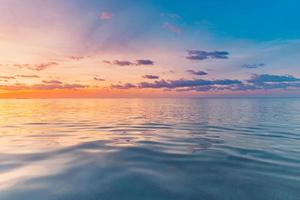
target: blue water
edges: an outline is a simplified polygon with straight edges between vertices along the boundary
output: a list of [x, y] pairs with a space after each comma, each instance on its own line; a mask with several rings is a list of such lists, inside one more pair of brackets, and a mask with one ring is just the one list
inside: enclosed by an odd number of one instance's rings
[[266, 98], [240, 99], [71, 99], [49, 100], [0, 100], [0, 200], [135, 200], [148, 199], [155, 200], [300, 200], [300, 98]]

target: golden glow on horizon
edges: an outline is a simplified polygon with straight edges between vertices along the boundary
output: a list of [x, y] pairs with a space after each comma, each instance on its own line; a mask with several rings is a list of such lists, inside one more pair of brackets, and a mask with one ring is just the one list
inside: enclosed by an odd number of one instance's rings
[[33, 90], [11, 91], [3, 91], [0, 94], [0, 98], [92, 98], [117, 97], [163, 97], [166, 95], [172, 97], [179, 96], [173, 91], [166, 91], [162, 92], [161, 90], [141, 89], [132, 89], [128, 90], [120, 89], [79, 89], [75, 90]]

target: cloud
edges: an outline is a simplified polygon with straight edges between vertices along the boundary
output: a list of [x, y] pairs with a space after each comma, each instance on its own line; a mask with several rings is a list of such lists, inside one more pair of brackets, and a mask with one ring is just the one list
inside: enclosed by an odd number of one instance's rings
[[199, 50], [188, 50], [188, 56], [186, 58], [190, 60], [198, 60], [215, 59], [228, 59], [229, 53], [230, 52], [224, 51], [213, 51], [211, 52]]
[[41, 78], [37, 75], [16, 75], [17, 77], [24, 78]]
[[168, 22], [165, 22], [163, 25], [164, 28], [172, 32], [179, 34], [182, 32], [182, 31], [183, 30], [178, 27]]
[[128, 83], [121, 85], [112, 85], [112, 88], [123, 89], [138, 88], [143, 89], [148, 88], [155, 89], [174, 90], [178, 92], [195, 91], [203, 92], [206, 91], [240, 91], [263, 90], [283, 89], [292, 88], [300, 88], [300, 79], [289, 75], [273, 75], [264, 74], [260, 75], [253, 75], [250, 79], [243, 81], [239, 80], [225, 79], [210, 80], [200, 79], [196, 79], [188, 80], [190, 79], [167, 80], [162, 79], [152, 82], [141, 82], [136, 84]]
[[188, 87], [202, 86], [213, 85], [224, 85], [239, 84], [242, 82], [238, 80], [225, 79], [215, 80], [193, 79], [193, 80], [180, 79], [178, 80], [173, 80], [165, 81], [163, 80], [155, 82], [152, 86], [157, 87], [173, 88]]
[[202, 75], [206, 75], [209, 73], [202, 71], [198, 71], [190, 70], [186, 70], [186, 72], [190, 73], [190, 74], [202, 76]]
[[154, 65], [154, 61], [147, 59], [139, 59], [141, 60], [136, 60], [135, 66], [136, 65]]
[[173, 70], [169, 70], [169, 71], [162, 72], [162, 74], [172, 74], [177, 73]]
[[267, 90], [278, 89], [295, 88], [299, 88], [300, 86], [300, 79], [290, 75], [275, 75], [265, 74], [257, 75], [259, 74], [254, 74], [253, 76], [244, 83], [239, 84], [234, 87], [228, 89], [235, 91], [239, 91], [260, 90]]
[[0, 79], [15, 79], [15, 77], [13, 76], [0, 76]]
[[277, 75], [263, 74], [257, 75], [259, 74], [254, 74], [253, 76], [244, 83], [240, 84], [230, 90], [237, 91], [260, 90], [285, 89], [290, 88], [299, 88], [300, 86], [300, 79], [290, 75]]
[[39, 71], [43, 70], [52, 66], [58, 65], [58, 63], [54, 62], [50, 62], [46, 63], [42, 63], [38, 64], [31, 68], [28, 68], [34, 70]]
[[195, 91], [204, 92], [209, 91], [213, 91], [213, 90], [217, 91], [225, 87], [219, 87], [213, 86], [207, 85], [209, 86], [200, 86], [185, 88], [180, 88], [175, 90], [178, 92], [182, 92]]
[[97, 77], [92, 78], [97, 81], [104, 81], [106, 80], [101, 78]]
[[0, 85], [0, 89], [5, 90], [24, 90], [30, 88], [24, 84], [18, 84], [18, 83], [14, 85]]
[[84, 59], [84, 56], [69, 56], [68, 58], [72, 60], [78, 61]]
[[115, 84], [111, 85], [112, 90], [113, 89], [127, 89], [136, 88], [136, 86], [135, 85], [130, 83], [125, 83], [127, 84], [121, 85], [120, 84], [114, 85]]
[[124, 85], [115, 85], [111, 88], [116, 88], [120, 89], [120, 88], [124, 89], [133, 88], [148, 88], [159, 89], [161, 88], [166, 89], [187, 88], [195, 87], [200, 86], [220, 85], [226, 85], [239, 84], [242, 82], [238, 80], [225, 79], [215, 80], [194, 79], [192, 80], [181, 79], [177, 80], [166, 80], [162, 79], [162, 80], [151, 82], [153, 83], [147, 82], [141, 82], [136, 85], [129, 83], [128, 83]]
[[103, 20], [108, 20], [112, 19], [113, 15], [111, 12], [104, 11], [100, 13], [100, 19]]
[[0, 85], [0, 89], [5, 90], [47, 90], [64, 89], [76, 89], [85, 88], [89, 86], [78, 84], [70, 84], [64, 83], [66, 84], [41, 84], [27, 85], [23, 84], [7, 85]]
[[277, 75], [263, 74], [259, 75], [255, 74], [248, 80], [246, 81], [249, 83], [259, 84], [266, 83], [290, 82], [300, 81], [300, 79], [290, 75]]
[[12, 66], [16, 67], [21, 68], [28, 68], [32, 65], [28, 64], [15, 64]]
[[260, 85], [254, 84], [251, 85], [247, 84], [241, 84], [237, 85], [234, 87], [228, 88], [228, 90], [235, 91], [245, 91], [262, 90], [266, 90], [281, 89], [285, 89], [289, 88], [291, 89], [300, 88], [300, 82], [296, 82], [298, 83], [276, 83], [268, 84], [270, 83], [262, 84], [258, 84]]
[[112, 62], [107, 60], [103, 60], [103, 63], [108, 64], [112, 64]]
[[59, 64], [56, 62], [48, 62], [46, 63], [33, 64], [15, 64], [12, 66], [20, 68], [26, 68], [31, 70], [40, 71], [41, 71], [48, 68], [52, 66], [55, 66]]
[[159, 79], [159, 76], [155, 75], [145, 75], [143, 76], [142, 77], [142, 78], [149, 79]]
[[103, 62], [107, 64], [110, 64], [120, 66], [133, 66], [150, 65], [154, 65], [154, 61], [153, 61], [149, 59], [139, 59], [134, 62], [126, 60], [118, 60], [110, 61], [104, 60]]
[[121, 66], [130, 66], [135, 64], [129, 61], [123, 60], [118, 60], [110, 61], [104, 60], [103, 62], [107, 64], [109, 64]]
[[253, 69], [265, 66], [265, 64], [263, 63], [257, 63], [255, 64], [245, 64], [241, 66], [244, 68], [246, 68]]
[[14, 76], [0, 76], [0, 79], [16, 79], [16, 77], [25, 78], [39, 78], [39, 76], [35, 75], [16, 75]]
[[116, 60], [112, 63], [115, 65], [122, 66], [128, 66], [133, 65], [135, 64], [129, 61], [122, 61]]
[[64, 84], [60, 81], [56, 80], [52, 80], [48, 81], [44, 80], [42, 82], [46, 84]]
[[45, 84], [47, 85], [43, 84], [35, 84], [37, 85], [33, 85], [29, 88], [31, 89], [40, 90], [45, 90], [62, 89], [77, 89], [84, 88], [88, 87], [86, 85], [76, 84]]

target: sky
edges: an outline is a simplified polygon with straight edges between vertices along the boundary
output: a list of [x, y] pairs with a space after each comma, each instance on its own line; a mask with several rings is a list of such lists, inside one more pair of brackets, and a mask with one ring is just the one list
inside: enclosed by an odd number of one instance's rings
[[83, 98], [106, 97], [187, 97], [236, 96], [240, 97], [265, 96], [291, 97], [300, 96], [300, 12], [298, 12], [300, 1], [296, 0], [285, 1], [281, 0], [185, 0], [64, 0], [0, 0], [0, 98], [63, 98], [70, 97]]

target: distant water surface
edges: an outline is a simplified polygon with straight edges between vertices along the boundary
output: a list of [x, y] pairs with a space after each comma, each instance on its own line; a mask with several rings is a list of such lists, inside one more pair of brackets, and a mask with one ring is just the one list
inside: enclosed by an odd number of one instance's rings
[[0, 200], [169, 200], [300, 200], [300, 99], [292, 98], [258, 98], [256, 99], [71, 99], [49, 100], [0, 100]]

